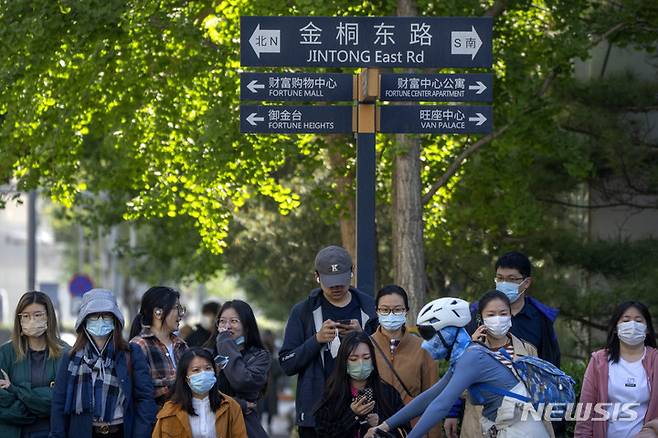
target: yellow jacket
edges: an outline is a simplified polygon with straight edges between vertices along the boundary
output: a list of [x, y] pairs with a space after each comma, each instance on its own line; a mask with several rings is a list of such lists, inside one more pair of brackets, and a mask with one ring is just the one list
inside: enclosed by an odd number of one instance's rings
[[[152, 438], [192, 438], [192, 433], [189, 420], [189, 414], [183, 410], [181, 406], [168, 400], [158, 414], [156, 426], [152, 434]], [[234, 400], [226, 395], [222, 394], [222, 401], [219, 407], [215, 413], [215, 430], [218, 438], [247, 438], [246, 428], [240, 405]]]

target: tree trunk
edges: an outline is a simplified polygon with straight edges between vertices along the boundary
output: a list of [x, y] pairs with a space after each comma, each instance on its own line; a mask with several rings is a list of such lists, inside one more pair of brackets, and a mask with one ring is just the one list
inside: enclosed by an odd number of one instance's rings
[[326, 139], [329, 146], [328, 154], [331, 167], [335, 176], [337, 202], [344, 207], [341, 211], [339, 220], [342, 245], [352, 256], [354, 262], [356, 259], [356, 213], [354, 179], [354, 170], [346, 171], [348, 164], [346, 157], [340, 153], [340, 149], [344, 149], [345, 145], [348, 141], [344, 135], [331, 135]]
[[[395, 282], [406, 290], [409, 296], [410, 310], [408, 320], [409, 324], [415, 324], [416, 317], [425, 300], [425, 265], [423, 235], [423, 212], [421, 179], [420, 142], [416, 136], [399, 134], [395, 136], [397, 153], [394, 160], [392, 190], [392, 227], [393, 237], [392, 242], [394, 273]], [[414, 0], [397, 0], [397, 16], [417, 16], [417, 8]]]

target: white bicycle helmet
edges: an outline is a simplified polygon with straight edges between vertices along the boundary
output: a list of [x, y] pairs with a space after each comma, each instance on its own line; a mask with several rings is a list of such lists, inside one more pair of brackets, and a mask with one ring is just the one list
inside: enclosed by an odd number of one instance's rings
[[417, 318], [417, 326], [422, 337], [426, 339], [431, 339], [435, 333], [446, 327], [454, 326], [455, 327], [465, 327], [471, 320], [471, 315], [468, 301], [457, 298], [445, 297], [432, 301], [424, 306], [420, 311]]

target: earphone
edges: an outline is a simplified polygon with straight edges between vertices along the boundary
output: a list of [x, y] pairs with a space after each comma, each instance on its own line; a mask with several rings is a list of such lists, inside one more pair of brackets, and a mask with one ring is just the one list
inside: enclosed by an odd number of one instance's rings
[[155, 311], [155, 315], [159, 317], [162, 315], [162, 309], [158, 308], [156, 308]]

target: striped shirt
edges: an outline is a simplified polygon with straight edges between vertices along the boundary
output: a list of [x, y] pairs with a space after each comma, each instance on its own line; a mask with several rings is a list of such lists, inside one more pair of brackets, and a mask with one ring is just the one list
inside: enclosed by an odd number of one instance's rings
[[[498, 352], [500, 348], [496, 350], [496, 355], [500, 362], [510, 369], [510, 370], [514, 372], [513, 363], [504, 356]], [[510, 357], [514, 358], [514, 350], [512, 342], [510, 341], [503, 347]]]

